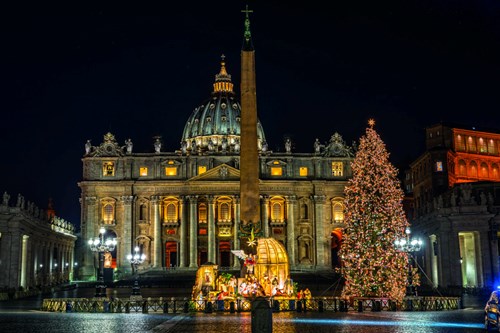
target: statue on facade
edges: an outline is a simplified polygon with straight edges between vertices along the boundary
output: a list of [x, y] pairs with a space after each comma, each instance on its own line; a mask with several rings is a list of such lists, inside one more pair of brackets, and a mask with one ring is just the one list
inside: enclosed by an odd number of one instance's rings
[[191, 142], [191, 150], [192, 152], [196, 151], [196, 141], [193, 139]]
[[10, 195], [5, 191], [3, 195], [3, 204], [4, 206], [8, 206], [9, 203]]
[[267, 152], [268, 148], [268, 145], [266, 141], [263, 141], [262, 144], [262, 152]]
[[155, 140], [154, 145], [155, 153], [160, 153], [161, 149], [161, 142], [159, 137], [158, 136]]
[[187, 152], [187, 143], [184, 139], [181, 143], [181, 150], [182, 154], [186, 154]]
[[234, 150], [234, 151], [238, 153], [240, 150], [240, 144], [238, 139], [235, 139]]
[[487, 201], [488, 205], [493, 205], [494, 203], [494, 199], [492, 194], [490, 193], [492, 192], [488, 192], [488, 196]]
[[286, 153], [291, 153], [292, 145], [290, 138], [286, 138], [285, 143], [285, 149]]
[[485, 206], [487, 203], [487, 199], [485, 194], [483, 193], [485, 192], [481, 192], [480, 195], [480, 204], [481, 206]]
[[314, 143], [314, 150], [315, 154], [319, 154], [320, 153], [321, 145], [318, 138], [317, 137]]
[[126, 151], [127, 154], [131, 154], [132, 153], [133, 145], [132, 140], [130, 138], [125, 141]]
[[224, 153], [227, 149], [228, 142], [226, 137], [223, 137], [221, 143], [222, 150]]
[[85, 144], [85, 150], [86, 154], [89, 154], [91, 151], [91, 146], [92, 148], [91, 141], [92, 140], [87, 140], [87, 142]]
[[208, 143], [208, 149], [209, 151], [213, 151], [214, 149], [214, 144], [211, 138], [209, 138]]
[[455, 207], [456, 205], [456, 196], [455, 191], [452, 191], [452, 192], [450, 196], [450, 205], [451, 207]]

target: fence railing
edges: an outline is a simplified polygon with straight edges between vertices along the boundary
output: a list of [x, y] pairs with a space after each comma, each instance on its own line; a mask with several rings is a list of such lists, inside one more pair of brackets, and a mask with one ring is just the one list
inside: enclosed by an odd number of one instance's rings
[[[43, 300], [42, 311], [59, 312], [132, 313], [176, 313], [203, 312], [207, 313], [216, 312], [246, 312], [252, 309], [252, 300], [244, 298], [211, 301], [205, 300], [193, 300], [185, 298], [161, 298], [145, 298], [141, 300], [132, 299], [84, 298], [60, 298]], [[336, 312], [363, 311], [431, 311], [454, 310], [461, 308], [460, 297], [409, 297], [398, 303], [386, 298], [352, 298], [348, 299], [337, 297], [314, 297], [309, 299], [281, 298], [269, 298], [270, 306], [274, 312], [285, 311], [295, 311], [300, 312], [315, 311], [319, 312], [330, 311]]]

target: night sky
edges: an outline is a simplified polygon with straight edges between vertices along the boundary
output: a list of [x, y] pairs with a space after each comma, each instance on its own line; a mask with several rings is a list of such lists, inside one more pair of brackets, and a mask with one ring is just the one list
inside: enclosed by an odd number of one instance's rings
[[[0, 92], [1, 100], [0, 143], [0, 192], [10, 192], [13, 205], [18, 192], [45, 209], [49, 196], [53, 198], [57, 215], [79, 225], [80, 214], [78, 181], [82, 178], [82, 159], [86, 139], [99, 146], [105, 133], [111, 130], [121, 145], [129, 136], [134, 143], [134, 152], [153, 152], [152, 136], [161, 135], [166, 152], [178, 149], [184, 125], [192, 111], [209, 97], [214, 79], [220, 68], [220, 55], [225, 54], [227, 67], [239, 95], [240, 50], [242, 45], [244, 1], [170, 2], [148, 7], [138, 2], [128, 5], [118, 3], [105, 7], [41, 7], [3, 8], [0, 23]], [[425, 127], [442, 121], [459, 123], [471, 128], [500, 128], [500, 1], [399, 0], [395, 1], [331, 1], [326, 9], [323, 1], [309, 1], [298, 4], [274, 1], [247, 2], [254, 12], [251, 16], [251, 27], [256, 56], [258, 113], [271, 150], [283, 150], [283, 137], [290, 136], [296, 152], [312, 152], [315, 138], [325, 143], [337, 131], [349, 145], [363, 134], [369, 117], [376, 119], [376, 128], [391, 154], [391, 161], [401, 170], [413, 159], [423, 152]]]

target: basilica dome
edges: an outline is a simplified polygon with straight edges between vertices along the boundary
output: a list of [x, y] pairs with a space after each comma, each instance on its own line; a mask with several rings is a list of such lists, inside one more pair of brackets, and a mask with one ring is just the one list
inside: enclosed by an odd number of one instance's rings
[[[183, 153], [193, 152], [200, 153], [206, 152], [211, 153], [230, 152], [239, 153], [240, 147], [240, 132], [241, 106], [233, 90], [233, 84], [231, 80], [231, 76], [226, 70], [224, 56], [222, 56], [220, 72], [215, 75], [215, 80], [211, 97], [202, 104], [194, 109], [185, 126], [182, 137], [181, 144], [181, 149]], [[257, 126], [258, 150], [267, 150], [264, 132], [259, 120]]]

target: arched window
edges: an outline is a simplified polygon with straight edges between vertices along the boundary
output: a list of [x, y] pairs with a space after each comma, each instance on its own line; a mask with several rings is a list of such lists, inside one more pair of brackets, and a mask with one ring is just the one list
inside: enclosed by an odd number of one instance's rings
[[230, 220], [230, 214], [229, 203], [222, 203], [220, 206], [220, 219], [224, 221], [226, 221]]
[[344, 218], [344, 214], [343, 209], [344, 208], [342, 203], [337, 201], [333, 203], [332, 212], [333, 219], [336, 223], [340, 223], [343, 222]]
[[500, 179], [500, 176], [498, 164], [493, 164], [492, 167], [492, 172], [491, 177], [494, 179]]
[[495, 140], [492, 139], [488, 139], [487, 146], [488, 144], [488, 153], [491, 154], [497, 154], [496, 144]]
[[201, 203], [199, 204], [198, 213], [198, 217], [199, 223], [207, 223], [207, 207], [206, 203]]
[[455, 149], [458, 151], [465, 151], [465, 144], [463, 136], [462, 137], [459, 133], [455, 138]]
[[105, 224], [113, 224], [114, 220], [114, 206], [110, 203], [105, 203], [103, 207], [103, 220]]
[[468, 136], [467, 139], [467, 151], [472, 153], [476, 153], [477, 151], [476, 142], [476, 138], [471, 136]]
[[467, 176], [467, 169], [465, 161], [461, 160], [459, 160], [458, 163], [458, 175], [461, 176]]
[[469, 171], [469, 176], [477, 178], [478, 174], [477, 166], [476, 162], [472, 161], [470, 164]]
[[488, 178], [489, 176], [488, 172], [488, 168], [487, 164], [483, 162], [482, 164], [481, 162], [480, 171], [480, 177], [483, 178]]
[[276, 202], [272, 204], [272, 214], [271, 219], [274, 220], [281, 220], [282, 218], [281, 212], [282, 208], [280, 203]]
[[173, 203], [169, 203], [167, 206], [166, 210], [167, 212], [167, 221], [176, 221], [177, 219], [177, 208], [175, 204]]

